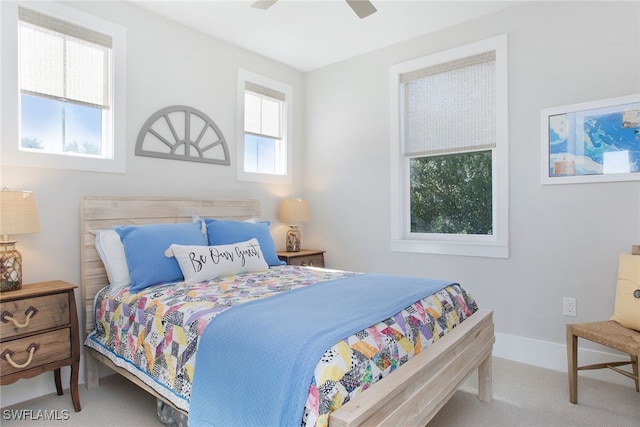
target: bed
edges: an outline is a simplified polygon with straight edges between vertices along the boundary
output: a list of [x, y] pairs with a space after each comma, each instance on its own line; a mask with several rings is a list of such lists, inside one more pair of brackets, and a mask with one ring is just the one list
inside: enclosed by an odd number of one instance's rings
[[[426, 425], [470, 374], [477, 370], [479, 387], [478, 392], [479, 399], [486, 402], [491, 401], [491, 353], [494, 340], [492, 313], [488, 310], [477, 309], [460, 323], [447, 332], [379, 380], [366, 388], [366, 392], [358, 393], [329, 414], [317, 425], [344, 426], [373, 425]], [[86, 340], [96, 330], [94, 305], [96, 297], [109, 283], [104, 265], [95, 247], [96, 233], [117, 226], [156, 224], [188, 223], [193, 221], [194, 215], [204, 218], [221, 218], [239, 221], [260, 217], [260, 206], [257, 200], [203, 200], [187, 198], [170, 198], [84, 197], [81, 204], [81, 236], [83, 321]], [[103, 363], [158, 398], [160, 411], [183, 424], [190, 409], [133, 369], [128, 369], [97, 346], [85, 346], [85, 376], [87, 388], [96, 387], [99, 379], [99, 364]], [[300, 276], [305, 274], [321, 275], [330, 283], [347, 273], [330, 270], [306, 269], [299, 267], [283, 266], [268, 269], [275, 276]], [[445, 295], [441, 298], [456, 298]]]

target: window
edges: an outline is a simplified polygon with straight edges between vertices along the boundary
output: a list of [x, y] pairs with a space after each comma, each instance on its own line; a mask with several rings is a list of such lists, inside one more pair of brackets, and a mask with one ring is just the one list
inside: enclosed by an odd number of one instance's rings
[[245, 172], [260, 173], [279, 175], [286, 173], [286, 142], [283, 138], [282, 120], [285, 107], [285, 94], [251, 83], [247, 81], [245, 85], [244, 132], [244, 160]]
[[3, 138], [3, 162], [18, 165], [115, 172], [124, 172], [124, 83], [125, 31], [120, 27], [74, 9], [52, 2], [43, 2], [33, 8], [32, 4], [3, 7], [3, 37], [11, 35], [11, 26], [15, 31], [13, 38], [17, 47], [13, 54], [3, 52], [3, 60], [17, 64], [17, 79], [3, 78], [3, 90], [18, 92], [18, 105], [8, 107], [16, 112], [16, 130], [11, 137]]
[[507, 97], [506, 35], [393, 66], [391, 71], [392, 113], [392, 250], [400, 251], [508, 258]]
[[239, 134], [241, 137], [238, 146], [239, 157], [238, 180], [284, 183], [291, 183], [291, 144], [289, 139], [291, 122], [291, 109], [292, 87], [244, 70], [239, 70], [238, 89], [240, 128]]

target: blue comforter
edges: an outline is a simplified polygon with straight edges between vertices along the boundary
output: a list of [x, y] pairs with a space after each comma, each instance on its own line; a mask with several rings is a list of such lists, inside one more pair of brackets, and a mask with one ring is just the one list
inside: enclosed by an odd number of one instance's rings
[[201, 336], [197, 356], [189, 410], [189, 427], [211, 426], [299, 426], [315, 366], [326, 350], [337, 342], [399, 312], [411, 304], [440, 290], [453, 283], [445, 281], [377, 274], [362, 274], [297, 289], [260, 300], [249, 302], [225, 311], [212, 320]]

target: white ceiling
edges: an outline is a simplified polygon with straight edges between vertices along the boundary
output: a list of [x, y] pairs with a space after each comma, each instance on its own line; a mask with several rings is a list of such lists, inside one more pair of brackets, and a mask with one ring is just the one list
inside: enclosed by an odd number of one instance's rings
[[426, 0], [371, 0], [378, 11], [367, 18], [359, 19], [344, 0], [280, 0], [266, 11], [251, 7], [253, 0], [166, 1], [138, 0], [131, 3], [230, 43], [261, 54], [302, 71], [309, 71], [409, 39], [502, 10], [524, 1], [468, 1], [448, 0], [444, 1]]

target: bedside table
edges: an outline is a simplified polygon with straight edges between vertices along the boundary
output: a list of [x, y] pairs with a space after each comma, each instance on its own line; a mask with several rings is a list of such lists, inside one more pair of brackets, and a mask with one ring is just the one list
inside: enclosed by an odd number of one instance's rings
[[319, 250], [301, 249], [300, 251], [296, 252], [278, 251], [277, 254], [279, 259], [286, 262], [288, 265], [307, 266], [312, 266], [324, 268], [324, 255], [325, 251]]
[[77, 313], [74, 294], [75, 285], [62, 281], [50, 281], [26, 285], [18, 290], [0, 293], [0, 385], [11, 384], [22, 378], [30, 378], [48, 371], [53, 371], [58, 396], [63, 394], [60, 371], [62, 366], [71, 366], [71, 378], [70, 385], [73, 404], [76, 413], [81, 410], [78, 389], [80, 346]]

